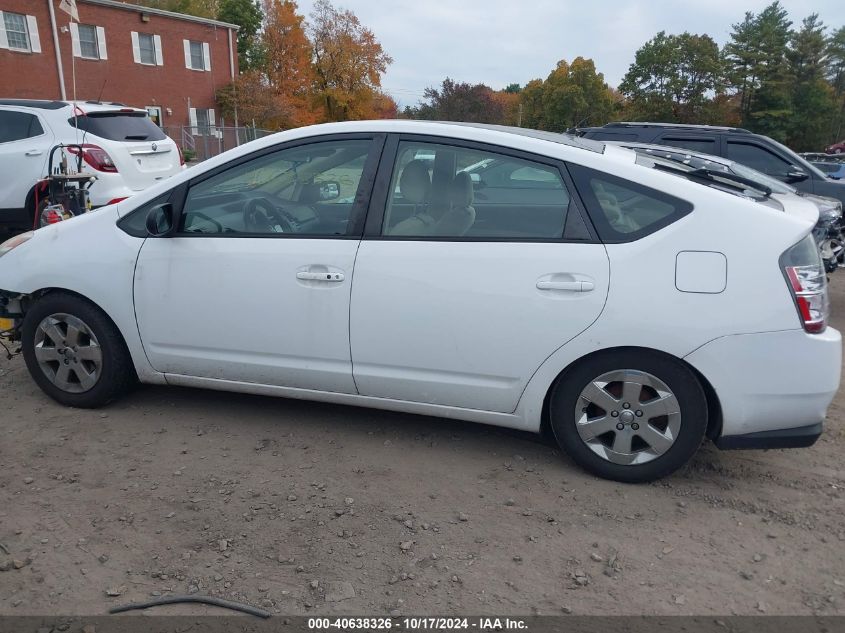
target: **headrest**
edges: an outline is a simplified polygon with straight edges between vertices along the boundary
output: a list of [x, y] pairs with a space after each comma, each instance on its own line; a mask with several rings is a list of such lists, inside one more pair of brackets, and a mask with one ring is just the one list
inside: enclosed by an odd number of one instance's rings
[[317, 183], [312, 183], [303, 185], [299, 197], [299, 202], [303, 204], [313, 204], [320, 201], [321, 184]]
[[419, 160], [413, 160], [406, 165], [401, 174], [399, 184], [400, 192], [405, 199], [416, 204], [423, 203], [427, 200], [431, 186], [431, 182], [428, 170], [428, 165], [425, 161]]
[[449, 195], [449, 199], [453, 206], [458, 207], [468, 207], [472, 205], [474, 197], [473, 185], [470, 174], [465, 172], [458, 172], [455, 176], [450, 185]]

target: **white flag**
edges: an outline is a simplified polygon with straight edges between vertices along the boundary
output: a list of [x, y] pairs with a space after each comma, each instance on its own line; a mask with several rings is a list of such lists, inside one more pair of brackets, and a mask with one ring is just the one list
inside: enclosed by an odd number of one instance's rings
[[76, 0], [61, 0], [59, 5], [59, 9], [67, 13], [74, 19], [78, 22], [79, 18], [77, 7]]

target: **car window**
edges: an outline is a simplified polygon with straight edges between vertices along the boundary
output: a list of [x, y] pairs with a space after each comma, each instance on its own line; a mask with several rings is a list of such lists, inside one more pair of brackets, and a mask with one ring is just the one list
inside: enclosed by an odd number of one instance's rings
[[561, 239], [571, 199], [557, 167], [489, 151], [446, 145], [406, 141], [399, 144], [382, 229], [382, 235], [399, 237], [490, 239]]
[[37, 117], [33, 114], [4, 110], [0, 110], [0, 143], [10, 142], [34, 137], [42, 135], [44, 131]]
[[687, 138], [664, 136], [658, 142], [659, 144], [683, 148], [693, 151], [713, 155], [718, 155], [717, 145], [715, 138]]
[[341, 140], [316, 143], [284, 149], [257, 157], [229, 168], [191, 186], [184, 206], [179, 228], [180, 232], [193, 235], [290, 234], [305, 236], [346, 236], [359, 186], [372, 143], [368, 140]]
[[607, 242], [625, 242], [635, 240], [650, 234], [672, 223], [692, 211], [692, 205], [688, 202], [636, 183], [578, 165], [570, 165], [569, 168], [601, 239]]
[[733, 141], [729, 140], [727, 144], [727, 158], [772, 176], [783, 176], [790, 170], [791, 164], [777, 155], [762, 147], [755, 144]]
[[70, 118], [68, 122], [72, 126], [96, 136], [109, 140], [124, 141], [159, 141], [167, 138], [163, 131], [150, 119], [146, 111], [133, 112], [106, 111], [104, 112], [92, 112], [82, 116]]

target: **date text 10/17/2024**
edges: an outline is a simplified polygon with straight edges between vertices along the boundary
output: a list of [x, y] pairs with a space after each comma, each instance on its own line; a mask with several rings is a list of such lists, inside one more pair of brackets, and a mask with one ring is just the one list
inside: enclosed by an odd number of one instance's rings
[[399, 618], [387, 617], [326, 617], [322, 618], [308, 618], [308, 630], [468, 630], [486, 631], [527, 630], [527, 625], [525, 621], [517, 618], [479, 617], [472, 618], [452, 617], [403, 617]]

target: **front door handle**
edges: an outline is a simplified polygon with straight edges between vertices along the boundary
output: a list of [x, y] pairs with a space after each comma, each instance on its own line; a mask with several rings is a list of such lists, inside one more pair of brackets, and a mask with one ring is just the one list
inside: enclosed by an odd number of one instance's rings
[[33, 149], [28, 151], [24, 154], [27, 156], [38, 156], [43, 154], [43, 150]]
[[560, 281], [540, 280], [536, 285], [539, 290], [553, 290], [577, 292], [586, 292], [594, 290], [595, 284], [591, 281]]
[[314, 281], [339, 282], [344, 281], [345, 277], [343, 273], [335, 272], [320, 272], [300, 271], [296, 273], [297, 280]]

